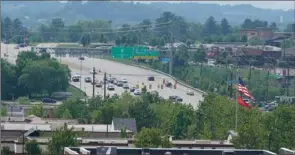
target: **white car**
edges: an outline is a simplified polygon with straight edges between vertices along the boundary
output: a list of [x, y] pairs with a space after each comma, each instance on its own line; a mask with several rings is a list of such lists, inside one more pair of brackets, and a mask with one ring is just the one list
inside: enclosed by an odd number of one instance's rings
[[74, 77], [81, 78], [81, 75], [77, 74], [75, 74]]
[[123, 83], [127, 83], [128, 82], [126, 78], [122, 78], [121, 80]]
[[187, 93], [187, 95], [194, 96], [194, 91], [190, 90], [188, 90]]
[[134, 89], [134, 95], [141, 95], [141, 90], [140, 89], [136, 89], [135, 91]]

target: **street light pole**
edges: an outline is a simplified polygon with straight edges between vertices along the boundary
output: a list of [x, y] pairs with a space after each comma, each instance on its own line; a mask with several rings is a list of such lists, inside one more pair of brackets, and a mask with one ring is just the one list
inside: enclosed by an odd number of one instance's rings
[[[81, 86], [82, 82], [82, 60], [80, 60], [80, 91], [81, 89], [82, 90]], [[81, 98], [82, 96], [82, 91], [81, 90], [80, 96]], [[85, 91], [85, 93], [86, 93], [86, 92]]]

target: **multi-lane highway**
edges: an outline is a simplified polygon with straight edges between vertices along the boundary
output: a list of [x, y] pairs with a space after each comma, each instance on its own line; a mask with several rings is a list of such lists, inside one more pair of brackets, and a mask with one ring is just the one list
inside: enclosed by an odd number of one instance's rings
[[[162, 84], [164, 79], [169, 81], [174, 84], [174, 80], [171, 78], [162, 74], [148, 70], [137, 67], [127, 65], [107, 60], [92, 58], [85, 57], [85, 60], [81, 62], [77, 57], [62, 57], [57, 60], [61, 60], [61, 63], [68, 65], [72, 72], [72, 75], [81, 74], [81, 89], [86, 92], [87, 96], [92, 96], [92, 85], [89, 83], [85, 83], [84, 78], [87, 77], [92, 77], [90, 71], [94, 66], [98, 72], [99, 69], [101, 72], [96, 75], [96, 80], [103, 80], [103, 73], [106, 72], [108, 77], [110, 75], [119, 79], [123, 77], [127, 79], [129, 84], [134, 86], [138, 84], [142, 85], [143, 82], [146, 85], [152, 84], [152, 88], [150, 90], [147, 86], [148, 91], [158, 91], [160, 96], [167, 98], [171, 96], [177, 95], [183, 99], [183, 103], [190, 104], [195, 108], [198, 106], [199, 101], [203, 100], [203, 96], [197, 91], [191, 89], [191, 91], [194, 91], [195, 96], [190, 96], [185, 93], [190, 89], [177, 83], [176, 89], [164, 87], [162, 88], [164, 89], [158, 88], [158, 85]], [[9, 50], [8, 59], [10, 62], [14, 62], [16, 58], [17, 54], [19, 50], [14, 49], [15, 45], [6, 45], [1, 44], [1, 50], [5, 52], [6, 46], [8, 46], [8, 52]], [[115, 86], [115, 91], [108, 91], [105, 93], [112, 95], [115, 93], [119, 95], [124, 92], [123, 88]], [[96, 88], [95, 94], [103, 95], [103, 88]], [[44, 44], [38, 46], [47, 47], [55, 47], [57, 44]], [[70, 83], [79, 88], [80, 88], [80, 82], [72, 82]], [[156, 81], [148, 81], [148, 76], [154, 76]], [[82, 65], [82, 71], [80, 74], [80, 68]], [[31, 49], [28, 46], [27, 49]]]

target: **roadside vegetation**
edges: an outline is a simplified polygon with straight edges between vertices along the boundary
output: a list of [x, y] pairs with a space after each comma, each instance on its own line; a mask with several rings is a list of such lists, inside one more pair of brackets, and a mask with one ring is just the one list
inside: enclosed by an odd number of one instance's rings
[[[125, 93], [117, 97], [111, 97], [104, 100], [100, 95], [87, 101], [76, 99], [71, 99], [58, 106], [55, 112], [55, 117], [65, 119], [77, 119], [79, 123], [110, 124], [113, 117], [121, 117], [125, 118], [130, 117], [136, 119], [138, 132], [135, 137], [135, 145], [139, 147], [159, 147], [163, 146], [172, 148], [172, 144], [167, 140], [169, 136], [174, 136], [175, 139], [204, 139], [211, 140], [218, 139], [225, 140], [229, 134], [229, 130], [234, 130], [235, 124], [235, 111], [236, 101], [213, 93], [206, 96], [203, 102], [201, 102], [197, 110], [193, 109], [192, 106], [184, 104], [175, 104], [168, 100], [161, 99], [157, 94], [153, 94], [145, 91], [141, 96], [135, 97]], [[295, 105], [280, 105], [273, 111], [268, 113], [262, 112], [256, 108], [250, 110], [239, 106], [238, 111], [238, 137], [234, 137], [233, 142], [236, 148], [259, 149], [268, 149], [277, 152], [280, 147], [292, 148], [295, 144], [293, 140], [295, 133], [294, 125], [295, 115]], [[74, 136], [70, 135], [71, 132], [63, 128], [57, 132], [64, 136], [62, 136], [51, 141], [59, 141], [50, 143], [51, 147], [59, 147], [62, 143], [63, 139], [74, 138], [79, 135]], [[42, 105], [36, 105], [36, 110], [31, 113], [41, 117], [46, 117]], [[52, 151], [56, 151], [55, 149], [51, 149]]]

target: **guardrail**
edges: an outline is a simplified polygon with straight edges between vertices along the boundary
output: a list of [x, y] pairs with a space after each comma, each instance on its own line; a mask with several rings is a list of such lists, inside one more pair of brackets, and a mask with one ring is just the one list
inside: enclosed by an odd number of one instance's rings
[[141, 68], [152, 71], [165, 75], [173, 79], [174, 80], [178, 81], [179, 84], [183, 86], [194, 90], [203, 95], [208, 95], [208, 93], [196, 88], [192, 87], [193, 86], [188, 85], [182, 81], [179, 80], [169, 74], [166, 73], [159, 70], [153, 69], [148, 67], [142, 66], [141, 65], [131, 64], [133, 66]]

